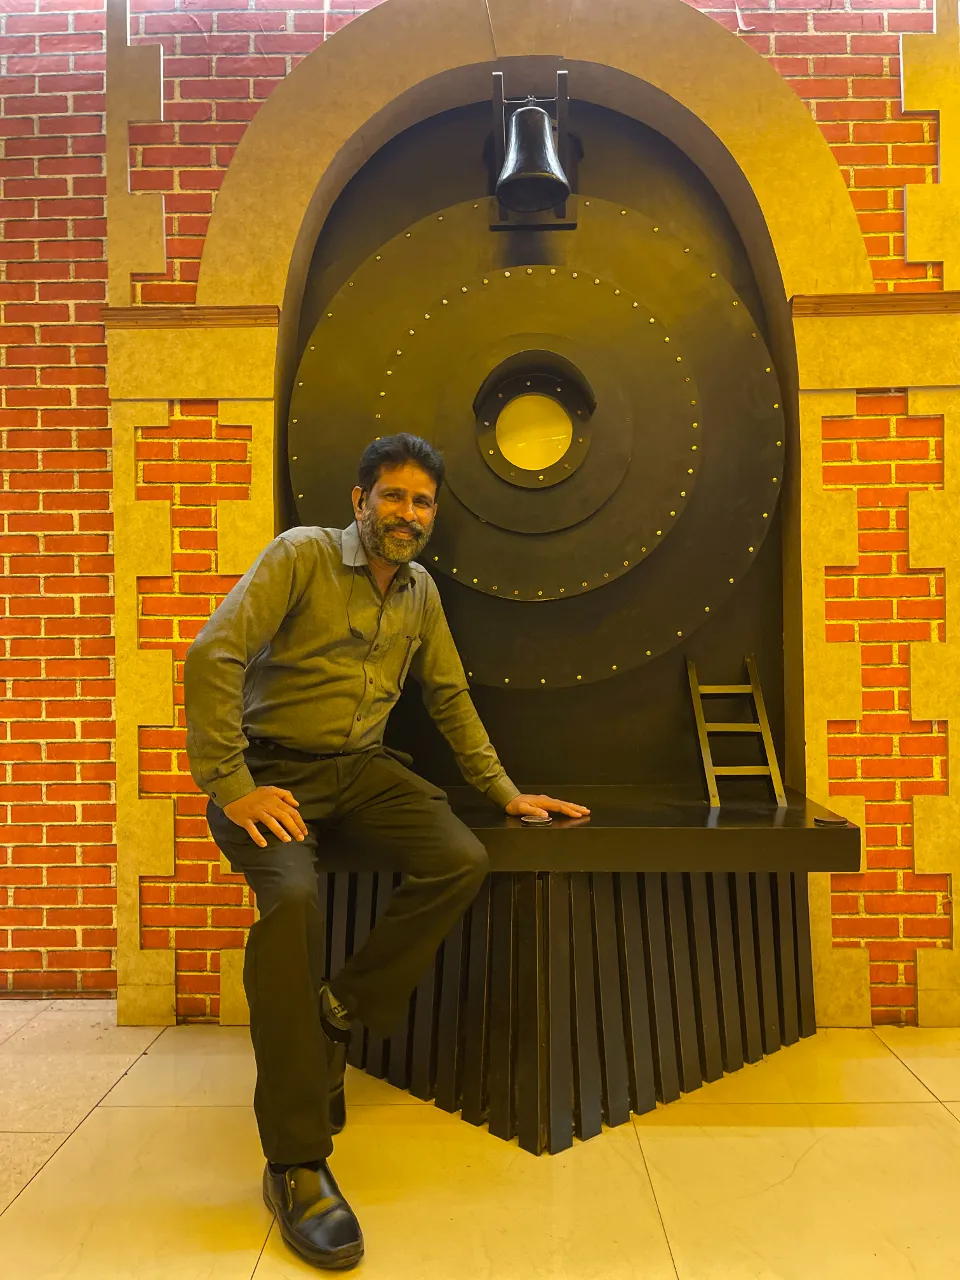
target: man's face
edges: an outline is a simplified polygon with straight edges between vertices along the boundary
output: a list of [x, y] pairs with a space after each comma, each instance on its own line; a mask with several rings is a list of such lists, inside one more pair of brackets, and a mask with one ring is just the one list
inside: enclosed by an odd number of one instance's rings
[[436, 484], [432, 478], [416, 464], [408, 462], [399, 467], [383, 469], [371, 492], [365, 496], [358, 486], [353, 492], [354, 510], [359, 522], [361, 541], [368, 555], [393, 564], [404, 564], [416, 558], [429, 541], [437, 509], [436, 498]]

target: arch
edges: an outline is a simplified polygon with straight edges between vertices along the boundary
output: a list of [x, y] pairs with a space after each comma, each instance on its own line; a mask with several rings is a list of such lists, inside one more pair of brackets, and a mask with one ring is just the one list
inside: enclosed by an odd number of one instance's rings
[[491, 68], [515, 59], [516, 74], [542, 76], [545, 61], [570, 67], [573, 94], [640, 119], [666, 134], [700, 165], [730, 209], [748, 247], [758, 234], [772, 245], [785, 295], [874, 291], [861, 231], [838, 165], [806, 107], [767, 61], [710, 18], [679, 0], [661, 0], [638, 6], [634, 0], [386, 0], [313, 52], [275, 89], [248, 128], [226, 175], [207, 234], [199, 279], [199, 305], [274, 305], [296, 309], [309, 258], [327, 212], [342, 187], [370, 155], [398, 132], [428, 115], [489, 96]]

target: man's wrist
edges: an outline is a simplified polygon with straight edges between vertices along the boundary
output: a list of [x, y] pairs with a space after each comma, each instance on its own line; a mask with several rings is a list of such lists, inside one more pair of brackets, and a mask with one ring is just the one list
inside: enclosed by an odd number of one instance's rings
[[234, 773], [224, 778], [218, 778], [216, 782], [208, 791], [208, 795], [219, 808], [224, 809], [231, 803], [256, 790], [256, 785], [248, 768], [244, 765]]
[[503, 810], [517, 796], [521, 794], [519, 789], [505, 774], [493, 784], [486, 793], [488, 799]]

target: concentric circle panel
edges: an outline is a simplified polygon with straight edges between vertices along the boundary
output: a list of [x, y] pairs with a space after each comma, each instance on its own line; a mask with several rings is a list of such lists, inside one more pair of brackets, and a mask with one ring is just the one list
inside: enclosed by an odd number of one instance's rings
[[[290, 474], [302, 523], [328, 525], [347, 521], [358, 456], [371, 438], [406, 430], [440, 446], [449, 472], [433, 539], [422, 558], [438, 580], [465, 664], [478, 682], [524, 687], [568, 685], [605, 678], [681, 644], [724, 600], [747, 570], [771, 526], [783, 472], [783, 414], [772, 359], [747, 308], [720, 273], [662, 226], [629, 209], [590, 198], [580, 201], [576, 231], [535, 235], [490, 232], [487, 202], [466, 202], [412, 225], [369, 257], [328, 303], [307, 345], [294, 384], [289, 423]], [[529, 433], [497, 431], [501, 413], [512, 406], [510, 417]], [[541, 462], [524, 466], [524, 446]], [[527, 400], [541, 395], [552, 408]]]

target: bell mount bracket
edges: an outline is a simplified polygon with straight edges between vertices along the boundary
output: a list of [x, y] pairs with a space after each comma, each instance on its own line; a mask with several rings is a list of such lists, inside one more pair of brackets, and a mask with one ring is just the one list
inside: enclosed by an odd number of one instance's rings
[[[543, 98], [532, 95], [515, 99], [506, 99], [504, 89], [504, 76], [502, 72], [492, 72], [493, 140], [493, 171], [495, 176], [502, 171], [505, 158], [507, 122], [512, 109], [530, 105], [536, 105], [545, 108], [554, 120], [557, 131], [557, 155], [565, 174], [570, 175], [570, 162], [568, 74], [567, 70], [558, 70], [556, 96], [552, 98]], [[565, 202], [544, 213], [525, 214], [510, 210], [493, 195], [492, 200], [496, 208], [496, 217], [490, 222], [490, 229], [495, 231], [524, 230], [571, 230], [576, 229], [575, 198], [572, 193]]]

